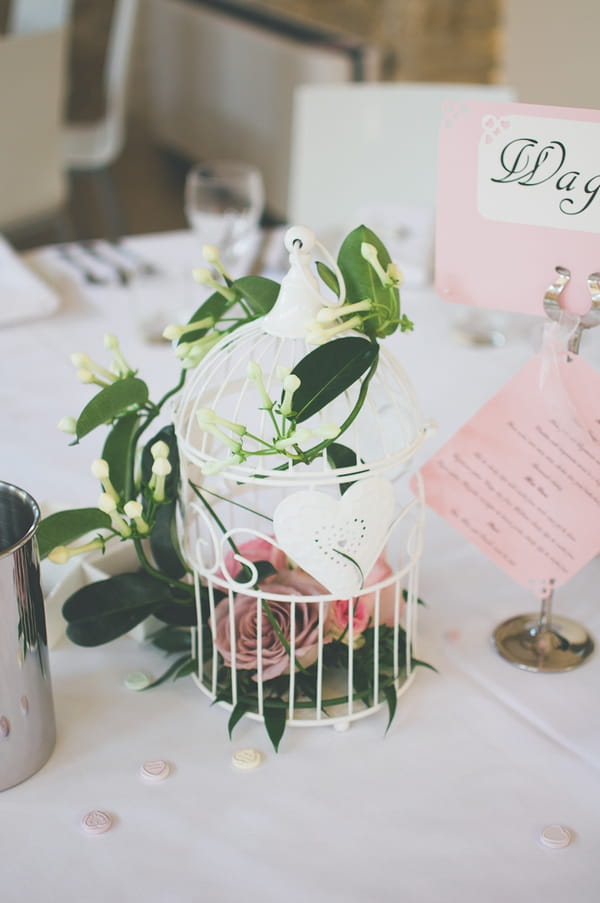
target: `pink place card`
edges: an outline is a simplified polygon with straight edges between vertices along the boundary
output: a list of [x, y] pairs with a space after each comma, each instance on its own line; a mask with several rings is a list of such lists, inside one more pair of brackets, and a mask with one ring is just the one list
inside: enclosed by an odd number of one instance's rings
[[440, 132], [438, 199], [436, 226], [436, 289], [445, 300], [479, 306], [542, 315], [543, 294], [554, 278], [556, 266], [571, 270], [571, 280], [560, 301], [565, 309], [580, 315], [591, 307], [586, 277], [600, 269], [600, 111], [475, 100], [445, 105]]
[[551, 580], [559, 587], [600, 551], [600, 374], [578, 357], [568, 360], [564, 353], [551, 361], [543, 355], [536, 356], [494, 397], [483, 406], [422, 468], [426, 502], [516, 581], [542, 596]]

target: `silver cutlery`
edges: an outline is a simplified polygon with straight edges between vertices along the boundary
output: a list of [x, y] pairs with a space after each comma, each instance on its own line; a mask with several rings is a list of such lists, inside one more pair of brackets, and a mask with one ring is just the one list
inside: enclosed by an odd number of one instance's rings
[[161, 272], [160, 268], [153, 263], [141, 257], [127, 246], [123, 244], [121, 240], [108, 242], [116, 253], [129, 260], [134, 266], [137, 273], [148, 276], [158, 276]]
[[121, 285], [125, 286], [129, 285], [133, 276], [131, 269], [121, 265], [115, 261], [112, 255], [107, 255], [92, 241], [83, 241], [80, 246], [96, 260], [113, 271]]
[[94, 285], [107, 285], [109, 280], [99, 276], [85, 265], [71, 247], [67, 245], [58, 245], [56, 248], [57, 252], [62, 259], [76, 270], [84, 279], [88, 283]]

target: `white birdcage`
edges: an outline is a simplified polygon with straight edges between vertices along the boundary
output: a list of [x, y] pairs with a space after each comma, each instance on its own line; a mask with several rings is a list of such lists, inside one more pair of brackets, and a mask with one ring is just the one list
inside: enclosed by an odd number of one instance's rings
[[[190, 376], [173, 415], [181, 463], [182, 548], [195, 576], [198, 623], [194, 643], [198, 661], [196, 682], [211, 698], [238, 713], [261, 719], [278, 711], [289, 725], [345, 725], [388, 704], [392, 713], [396, 698], [413, 679], [418, 571], [422, 543], [423, 497], [418, 473], [409, 488], [411, 462], [428, 431], [410, 382], [396, 359], [380, 346], [378, 361], [334, 399], [304, 419], [291, 438], [297, 441], [280, 440], [280, 453], [272, 445], [285, 418], [281, 411], [289, 374], [314, 347], [306, 341], [306, 324], [324, 304], [306, 262], [315, 238], [309, 230], [295, 228], [286, 233], [291, 268], [270, 314], [243, 326], [214, 346]], [[372, 342], [357, 333], [346, 333], [321, 346], [327, 354], [338, 340], [351, 338], [359, 354]], [[332, 424], [344, 429], [332, 442]], [[264, 399], [280, 399], [271, 409]], [[236, 454], [243, 435], [244, 455]]]

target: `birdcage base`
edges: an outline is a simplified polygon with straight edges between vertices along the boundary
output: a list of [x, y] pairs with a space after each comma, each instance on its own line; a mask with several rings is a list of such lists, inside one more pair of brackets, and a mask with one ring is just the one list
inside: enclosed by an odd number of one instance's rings
[[[353, 722], [370, 716], [385, 708], [387, 704], [385, 700], [369, 706], [352, 700], [333, 705], [327, 705], [327, 711], [317, 710], [313, 705], [309, 708], [296, 707], [288, 715], [286, 722], [287, 726], [294, 727], [332, 727], [337, 731], [343, 732], [349, 729]], [[402, 682], [398, 688], [396, 694], [397, 700], [407, 690], [414, 680], [415, 671], [408, 675], [403, 677]], [[197, 686], [211, 701], [215, 703], [215, 695], [203, 684], [198, 675], [194, 674], [193, 678]], [[264, 722], [264, 716], [258, 712], [248, 711], [243, 716], [255, 721]], [[230, 702], [219, 700], [215, 704], [227, 711], [232, 711], [234, 707]], [[334, 692], [333, 688], [328, 687], [327, 682], [324, 682], [324, 699], [329, 698], [329, 691]]]

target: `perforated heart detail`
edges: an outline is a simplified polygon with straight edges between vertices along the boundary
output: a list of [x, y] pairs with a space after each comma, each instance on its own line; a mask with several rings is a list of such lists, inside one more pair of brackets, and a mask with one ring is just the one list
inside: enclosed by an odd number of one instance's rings
[[394, 508], [393, 488], [390, 482], [380, 477], [374, 477], [354, 483], [340, 499], [315, 490], [302, 491], [286, 497], [277, 507], [274, 513], [274, 530], [278, 544], [294, 562], [310, 574], [332, 594], [344, 599], [358, 594], [383, 547], [391, 524]]

